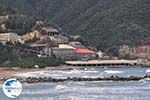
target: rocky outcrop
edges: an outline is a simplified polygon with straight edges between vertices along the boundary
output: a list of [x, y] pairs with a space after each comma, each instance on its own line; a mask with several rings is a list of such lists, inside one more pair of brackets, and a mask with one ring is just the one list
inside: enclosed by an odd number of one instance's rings
[[[32, 83], [47, 82], [58, 82], [73, 81], [138, 81], [143, 80], [145, 79], [150, 80], [150, 76], [146, 75], [142, 77], [139, 77], [134, 76], [126, 77], [113, 76], [107, 77], [98, 77], [94, 78], [90, 77], [86, 78], [82, 77], [74, 77], [60, 78], [45, 77], [16, 77], [16, 79], [23, 83]], [[0, 78], [1, 83], [3, 80], [3, 82], [9, 78]]]
[[149, 60], [150, 62], [150, 45], [144, 45], [138, 46], [130, 47], [126, 45], [119, 48], [121, 49], [119, 51], [120, 55], [127, 55], [131, 57], [131, 56], [136, 58], [145, 59]]
[[39, 38], [40, 36], [39, 32], [35, 30], [35, 31], [28, 33], [22, 36], [20, 36], [20, 39], [24, 42], [26, 42], [35, 38]]

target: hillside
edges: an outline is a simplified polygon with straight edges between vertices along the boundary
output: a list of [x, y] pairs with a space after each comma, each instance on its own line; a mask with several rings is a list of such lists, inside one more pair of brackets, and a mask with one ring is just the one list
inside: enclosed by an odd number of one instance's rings
[[138, 45], [146, 44], [150, 44], [150, 1], [148, 0], [12, 0], [0, 0], [1, 5], [15, 9], [17, 9], [18, 12], [26, 14], [30, 16], [46, 19], [50, 22], [49, 23], [58, 27], [61, 27], [63, 31], [68, 33], [69, 34], [78, 34], [87, 39], [87, 40], [90, 46], [91, 45], [103, 50], [107, 51], [111, 51], [116, 50], [117, 47], [121, 45], [125, 44], [133, 46]]
[[31, 17], [21, 13], [17, 10], [14, 8], [5, 6], [5, 5], [0, 4], [0, 33], [7, 32], [13, 32], [21, 34], [23, 34], [27, 32], [30, 32], [32, 27], [35, 23], [35, 19], [34, 19]]
[[17, 12], [15, 10], [5, 6], [5, 5], [0, 4], [0, 16], [3, 16], [11, 14], [15, 14]]

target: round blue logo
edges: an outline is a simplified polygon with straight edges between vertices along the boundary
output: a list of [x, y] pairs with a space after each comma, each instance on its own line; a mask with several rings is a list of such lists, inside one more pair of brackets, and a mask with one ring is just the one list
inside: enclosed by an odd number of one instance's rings
[[9, 79], [5, 81], [3, 85], [3, 91], [6, 96], [10, 98], [15, 98], [19, 96], [21, 94], [22, 90], [22, 85], [18, 80], [14, 79]]

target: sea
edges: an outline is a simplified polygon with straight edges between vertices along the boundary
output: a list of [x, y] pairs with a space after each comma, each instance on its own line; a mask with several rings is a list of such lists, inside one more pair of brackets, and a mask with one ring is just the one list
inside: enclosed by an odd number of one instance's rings
[[[74, 81], [59, 82], [55, 83], [51, 82], [36, 83], [30, 84], [26, 83], [22, 83], [23, 87], [22, 92], [20, 96], [14, 99], [11, 99], [5, 96], [2, 90], [2, 85], [0, 85], [0, 100], [150, 100], [150, 79], [143, 79], [139, 81], [89, 81], [91, 82], [86, 81], [78, 82], [79, 81], [74, 82]], [[129, 68], [93, 68], [82, 70], [61, 71], [57, 70], [53, 71], [43, 71], [29, 72], [20, 74], [16, 74], [15, 76], [28, 77], [30, 76], [35, 77], [45, 77], [45, 76], [58, 78], [73, 77], [109, 77], [113, 75], [116, 76], [126, 77], [133, 76], [141, 76], [150, 75], [150, 67], [144, 67], [146, 68], [140, 67], [131, 67], [133, 68], [127, 67]]]

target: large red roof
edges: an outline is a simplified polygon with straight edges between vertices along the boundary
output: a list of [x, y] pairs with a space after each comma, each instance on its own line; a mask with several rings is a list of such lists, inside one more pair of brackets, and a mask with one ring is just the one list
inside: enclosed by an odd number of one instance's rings
[[94, 53], [96, 52], [85, 48], [76, 48], [75, 51], [75, 53], [85, 54]]

